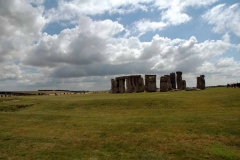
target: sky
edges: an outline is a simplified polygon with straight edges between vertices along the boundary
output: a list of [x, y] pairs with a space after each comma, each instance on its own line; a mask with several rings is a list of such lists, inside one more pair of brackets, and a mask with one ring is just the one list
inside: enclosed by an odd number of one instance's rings
[[160, 77], [169, 73], [179, 71], [183, 72], [182, 79], [186, 79], [187, 87], [196, 87], [196, 76], [205, 75], [206, 86], [219, 85], [230, 83], [240, 82], [240, 2], [236, 0], [100, 0], [0, 0], [0, 91], [19, 90], [57, 89], [80, 90], [109, 90], [111, 86], [111, 80], [117, 76], [153, 74], [157, 75], [157, 87], [159, 87]]

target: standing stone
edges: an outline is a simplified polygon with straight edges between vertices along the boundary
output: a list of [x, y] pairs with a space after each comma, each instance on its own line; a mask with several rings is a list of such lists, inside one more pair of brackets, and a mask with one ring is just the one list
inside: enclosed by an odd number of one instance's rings
[[163, 75], [160, 79], [160, 92], [164, 92], [168, 91], [168, 78], [164, 76]]
[[165, 75], [163, 76], [167, 77], [168, 81], [167, 79], [168, 90], [172, 90], [171, 79], [170, 80], [170, 75]]
[[201, 77], [197, 77], [197, 84], [196, 88], [201, 89], [202, 89], [202, 78]]
[[182, 80], [182, 72], [180, 71], [178, 71], [176, 72], [177, 76], [177, 89], [181, 89], [183, 87], [181, 86]]
[[141, 75], [133, 75], [129, 76], [126, 76], [126, 82], [127, 88], [126, 92], [128, 93], [137, 92], [143, 92], [144, 90], [143, 77], [142, 79]]
[[173, 72], [171, 73], [170, 74], [170, 78], [171, 84], [173, 89], [176, 89], [176, 82], [175, 73]]
[[116, 80], [112, 79], [111, 80], [111, 93], [118, 93], [119, 92], [118, 83]]
[[134, 90], [132, 83], [132, 79], [133, 78], [129, 77], [126, 79], [127, 91], [125, 92], [130, 93], [132, 93]]
[[119, 79], [119, 93], [125, 93], [125, 79]]
[[204, 91], [205, 87], [205, 76], [204, 75], [200, 75], [200, 76], [202, 79], [202, 88]]
[[183, 79], [181, 83], [182, 87], [182, 90], [186, 90], [186, 81], [184, 80]]
[[196, 87], [203, 90], [205, 89], [205, 81], [204, 77], [206, 77], [204, 75], [200, 75], [200, 77], [197, 77], [197, 86]]
[[157, 89], [156, 84], [156, 75], [145, 75], [145, 91], [148, 92], [156, 92]]
[[135, 88], [135, 92], [144, 92], [144, 81], [142, 77], [138, 78], [137, 79], [137, 84]]

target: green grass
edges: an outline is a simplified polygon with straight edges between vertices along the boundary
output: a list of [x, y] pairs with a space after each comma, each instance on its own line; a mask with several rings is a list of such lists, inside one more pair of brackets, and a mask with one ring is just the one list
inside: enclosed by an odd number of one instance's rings
[[169, 92], [118, 94], [92, 94], [48, 96], [4, 97], [0, 98], [0, 159], [70, 159], [74, 160], [83, 159], [161, 159], [236, 159], [240, 159], [240, 89], [215, 88], [202, 91], [191, 91]]

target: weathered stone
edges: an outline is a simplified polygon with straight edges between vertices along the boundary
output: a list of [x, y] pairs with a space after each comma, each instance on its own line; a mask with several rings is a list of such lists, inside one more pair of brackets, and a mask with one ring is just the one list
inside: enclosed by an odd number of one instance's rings
[[117, 80], [111, 79], [111, 93], [118, 93], [119, 91], [118, 83]]
[[200, 76], [202, 79], [202, 88], [204, 91], [205, 87], [205, 75], [200, 75]]
[[160, 92], [164, 92], [168, 91], [168, 78], [164, 76], [163, 75], [160, 79]]
[[122, 79], [128, 79], [129, 77], [134, 78], [141, 78], [141, 75], [131, 75], [129, 76], [123, 76], [114, 78], [117, 80]]
[[168, 86], [168, 90], [172, 90], [171, 79], [170, 80], [170, 75], [165, 75], [163, 76], [167, 77], [168, 81], [167, 79], [167, 86], [168, 84], [167, 88]]
[[135, 88], [135, 92], [144, 92], [144, 82], [143, 78], [137, 78], [137, 83]]
[[134, 85], [132, 81], [132, 79], [133, 78], [129, 77], [126, 79], [127, 91], [125, 92], [130, 93], [134, 92], [134, 86], [132, 85]]
[[201, 77], [197, 77], [197, 83], [196, 88], [197, 88], [201, 89], [202, 87], [202, 83], [201, 79], [203, 79]]
[[196, 87], [203, 90], [205, 89], [205, 81], [204, 77], [206, 77], [204, 75], [200, 75], [200, 77], [197, 77], [197, 86]]
[[182, 88], [181, 84], [182, 80], [182, 72], [180, 71], [178, 71], [176, 72], [177, 76], [177, 89], [181, 89]]
[[130, 76], [126, 76], [127, 78], [126, 85], [127, 83], [127, 91], [126, 91], [127, 93], [138, 92], [143, 92], [144, 90], [143, 77], [142, 79], [141, 75], [134, 75]]
[[186, 90], [186, 81], [184, 80], [182, 80], [181, 84], [182, 90]]
[[176, 80], [175, 73], [173, 72], [171, 73], [170, 74], [170, 78], [171, 84], [173, 89], [176, 89]]
[[119, 93], [125, 93], [125, 79], [119, 79]]
[[156, 75], [145, 75], [145, 91], [148, 92], [156, 92], [157, 89], [156, 84]]

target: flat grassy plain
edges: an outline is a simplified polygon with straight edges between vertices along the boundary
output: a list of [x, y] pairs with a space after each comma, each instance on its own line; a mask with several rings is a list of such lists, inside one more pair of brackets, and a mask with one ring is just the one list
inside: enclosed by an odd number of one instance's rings
[[240, 89], [212, 88], [201, 91], [190, 91], [145, 93], [111, 94], [107, 93], [49, 96], [0, 97], [0, 159], [70, 159], [74, 160], [83, 159], [152, 159], [200, 159], [240, 159]]

